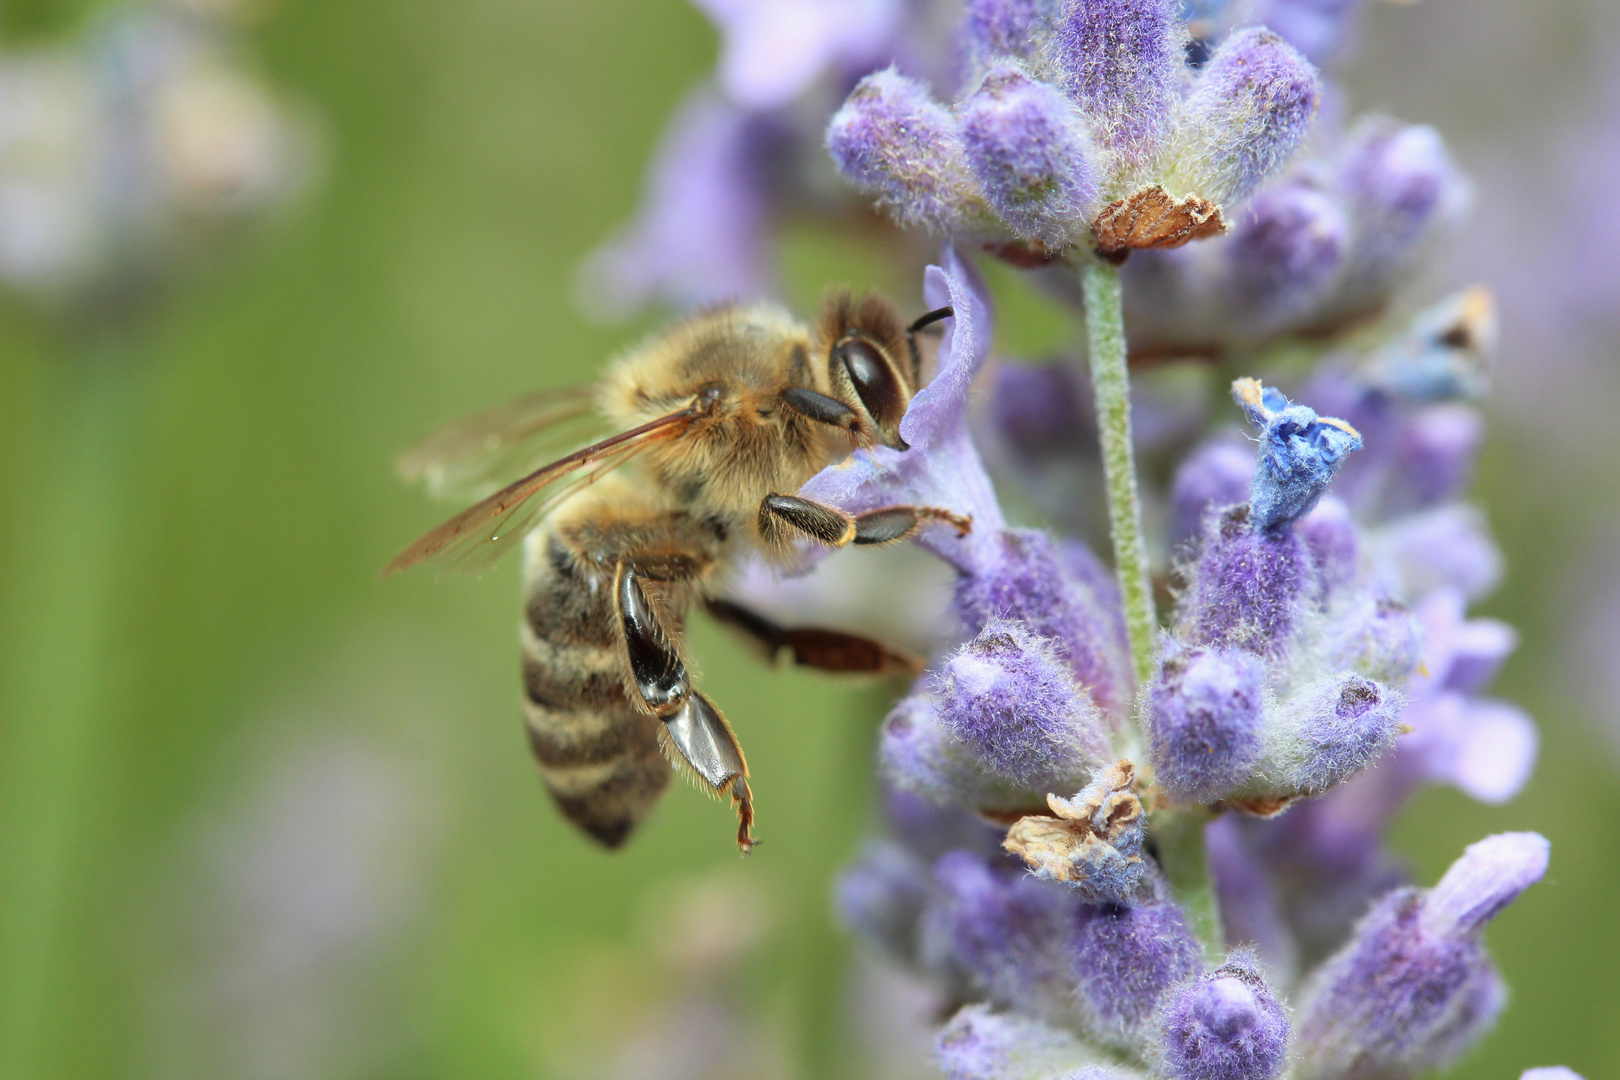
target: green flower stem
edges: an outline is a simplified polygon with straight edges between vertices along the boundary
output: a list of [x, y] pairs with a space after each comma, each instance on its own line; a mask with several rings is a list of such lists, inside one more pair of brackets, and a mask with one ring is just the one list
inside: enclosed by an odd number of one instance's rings
[[[1106, 484], [1114, 558], [1124, 606], [1134, 672], [1139, 690], [1147, 686], [1155, 670], [1158, 627], [1145, 547], [1130, 422], [1130, 391], [1119, 276], [1116, 267], [1094, 259], [1082, 270], [1092, 380]], [[1157, 845], [1158, 861], [1198, 940], [1212, 961], [1225, 953], [1217, 903], [1206, 862], [1203, 832], [1209, 814], [1201, 808], [1165, 809], [1152, 813], [1149, 824]]]
[[1189, 929], [1202, 946], [1207, 962], [1218, 964], [1226, 953], [1224, 937], [1217, 899], [1207, 865], [1204, 830], [1211, 818], [1210, 812], [1201, 806], [1160, 810], [1150, 815], [1149, 827], [1166, 880], [1186, 917]]
[[1089, 343], [1090, 365], [1108, 497], [1108, 506], [1115, 564], [1123, 599], [1134, 672], [1139, 688], [1151, 679], [1155, 664], [1157, 623], [1144, 540], [1131, 433], [1129, 380], [1118, 271], [1114, 266], [1092, 259], [1082, 273]]

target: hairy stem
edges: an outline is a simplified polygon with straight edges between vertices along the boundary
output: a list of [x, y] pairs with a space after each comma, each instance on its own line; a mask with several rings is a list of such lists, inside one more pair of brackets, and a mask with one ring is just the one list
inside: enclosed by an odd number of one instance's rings
[[1147, 685], [1155, 663], [1157, 624], [1144, 540], [1131, 433], [1129, 380], [1118, 271], [1114, 266], [1092, 259], [1082, 273], [1089, 343], [1090, 365], [1106, 484], [1114, 560], [1122, 594], [1135, 676], [1139, 687]]
[[1210, 818], [1209, 812], [1200, 806], [1163, 810], [1151, 815], [1150, 826], [1165, 878], [1187, 919], [1188, 927], [1202, 946], [1206, 961], [1218, 965], [1225, 953], [1224, 934], [1217, 900], [1207, 863], [1204, 833]]

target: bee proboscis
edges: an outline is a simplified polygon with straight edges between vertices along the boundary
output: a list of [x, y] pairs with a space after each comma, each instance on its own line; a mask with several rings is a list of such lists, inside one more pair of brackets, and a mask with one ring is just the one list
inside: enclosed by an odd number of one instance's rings
[[521, 632], [528, 736], [546, 787], [564, 815], [605, 846], [618, 847], [661, 796], [674, 765], [716, 796], [730, 796], [738, 817], [737, 843], [745, 854], [752, 846], [753, 800], [742, 746], [718, 708], [693, 686], [683, 654], [685, 618], [695, 603], [758, 640], [773, 655], [786, 648], [802, 664], [833, 671], [880, 671], [911, 661], [873, 641], [832, 630], [782, 627], [722, 596], [728, 570], [745, 553], [782, 558], [803, 538], [834, 547], [894, 543], [935, 520], [967, 532], [969, 520], [937, 506], [886, 506], [857, 516], [794, 495], [811, 476], [857, 446], [879, 443], [904, 450], [899, 424], [921, 379], [917, 332], [952, 314], [946, 307], [905, 325], [885, 300], [838, 294], [826, 301], [813, 328], [764, 303], [720, 307], [676, 322], [618, 360], [593, 388], [538, 395], [452, 425], [406, 457], [401, 469], [439, 489], [475, 485], [534, 456], [536, 443], [578, 422], [599, 418], [619, 431], [526, 474], [420, 538], [388, 565], [385, 575], [427, 561], [462, 570], [483, 569], [521, 540], [525, 547], [525, 609]]

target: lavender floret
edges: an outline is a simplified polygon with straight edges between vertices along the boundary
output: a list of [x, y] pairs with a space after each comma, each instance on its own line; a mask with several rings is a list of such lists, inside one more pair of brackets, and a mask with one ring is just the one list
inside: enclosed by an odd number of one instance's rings
[[1098, 141], [1116, 154], [1127, 168], [1148, 164], [1168, 134], [1173, 96], [1182, 65], [1181, 42], [1182, 30], [1170, 0], [1065, 0], [1057, 16], [1052, 51], [1064, 91], [1091, 118]]
[[959, 122], [966, 159], [992, 210], [1018, 236], [1039, 240], [1052, 250], [1064, 248], [1073, 234], [1084, 230], [1088, 213], [1097, 203], [1098, 189], [1091, 149], [1078, 113], [1057, 88], [1032, 78], [1016, 61], [1000, 60], [991, 67], [977, 90], [960, 106]]
[[1194, 803], [1212, 803], [1245, 781], [1262, 751], [1261, 721], [1266, 699], [1264, 667], [1259, 658], [1241, 650], [1172, 649], [1162, 664], [1159, 677], [1148, 692], [1147, 723], [1157, 781], [1177, 800]]
[[1200, 952], [1180, 910], [1168, 901], [1152, 901], [1137, 905], [1083, 905], [1075, 909], [1072, 962], [1080, 1003], [1101, 1035], [1121, 1046], [1142, 1045], [1162, 994], [1172, 986], [1203, 971]]
[[1037, 790], [1052, 789], [1066, 779], [1089, 771], [1109, 754], [1102, 721], [1095, 705], [1075, 683], [1070, 669], [1060, 657], [1053, 641], [1031, 633], [1020, 621], [992, 618], [975, 638], [942, 665], [935, 686], [938, 714], [945, 727], [992, 773], [1017, 785]]
[[1173, 185], [1228, 208], [1242, 202], [1264, 181], [1275, 174], [1303, 143], [1314, 121], [1321, 90], [1320, 77], [1310, 62], [1278, 35], [1260, 26], [1236, 31], [1218, 47], [1180, 111], [1171, 148]]
[[826, 137], [827, 148], [847, 179], [874, 197], [899, 223], [946, 231], [968, 214], [975, 197], [955, 120], [947, 110], [932, 100], [925, 85], [903, 76], [892, 67], [865, 77], [830, 121]]
[[1167, 1074], [1174, 1080], [1273, 1080], [1284, 1067], [1290, 1025], [1283, 1009], [1261, 975], [1253, 955], [1241, 951], [1230, 957], [1225, 965], [1172, 993], [1163, 1017], [1163, 1053]]
[[1478, 939], [1483, 926], [1544, 875], [1548, 860], [1547, 840], [1531, 832], [1496, 835], [1472, 845], [1432, 890], [1400, 890], [1379, 903], [1358, 928], [1352, 941], [1317, 974], [1302, 1009], [1299, 1030], [1303, 1078], [1318, 1080], [1372, 1076], [1403, 1078], [1445, 1064], [1486, 1029], [1502, 1003], [1495, 972]]
[[1344, 421], [1320, 416], [1306, 406], [1290, 404], [1277, 390], [1263, 389], [1256, 379], [1239, 379], [1233, 385], [1233, 393], [1251, 423], [1260, 431], [1260, 456], [1251, 486], [1250, 505], [1255, 527], [1264, 532], [1274, 532], [1312, 510], [1348, 454], [1362, 448], [1361, 434]]

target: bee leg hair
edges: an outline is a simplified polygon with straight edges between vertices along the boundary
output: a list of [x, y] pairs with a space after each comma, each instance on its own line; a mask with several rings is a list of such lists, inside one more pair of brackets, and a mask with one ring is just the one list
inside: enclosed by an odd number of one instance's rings
[[787, 628], [743, 606], [727, 600], [711, 598], [705, 602], [706, 610], [718, 621], [741, 630], [762, 647], [768, 661], [774, 661], [783, 648], [790, 650], [796, 664], [827, 672], [842, 673], [885, 673], [899, 670], [913, 675], [920, 674], [923, 666], [919, 658], [891, 649], [872, 639], [835, 630], [813, 627]]
[[768, 538], [776, 537], [784, 527], [831, 547], [843, 547], [856, 538], [856, 520], [850, 515], [838, 509], [792, 495], [770, 494], [760, 504], [759, 521], [761, 533]]

